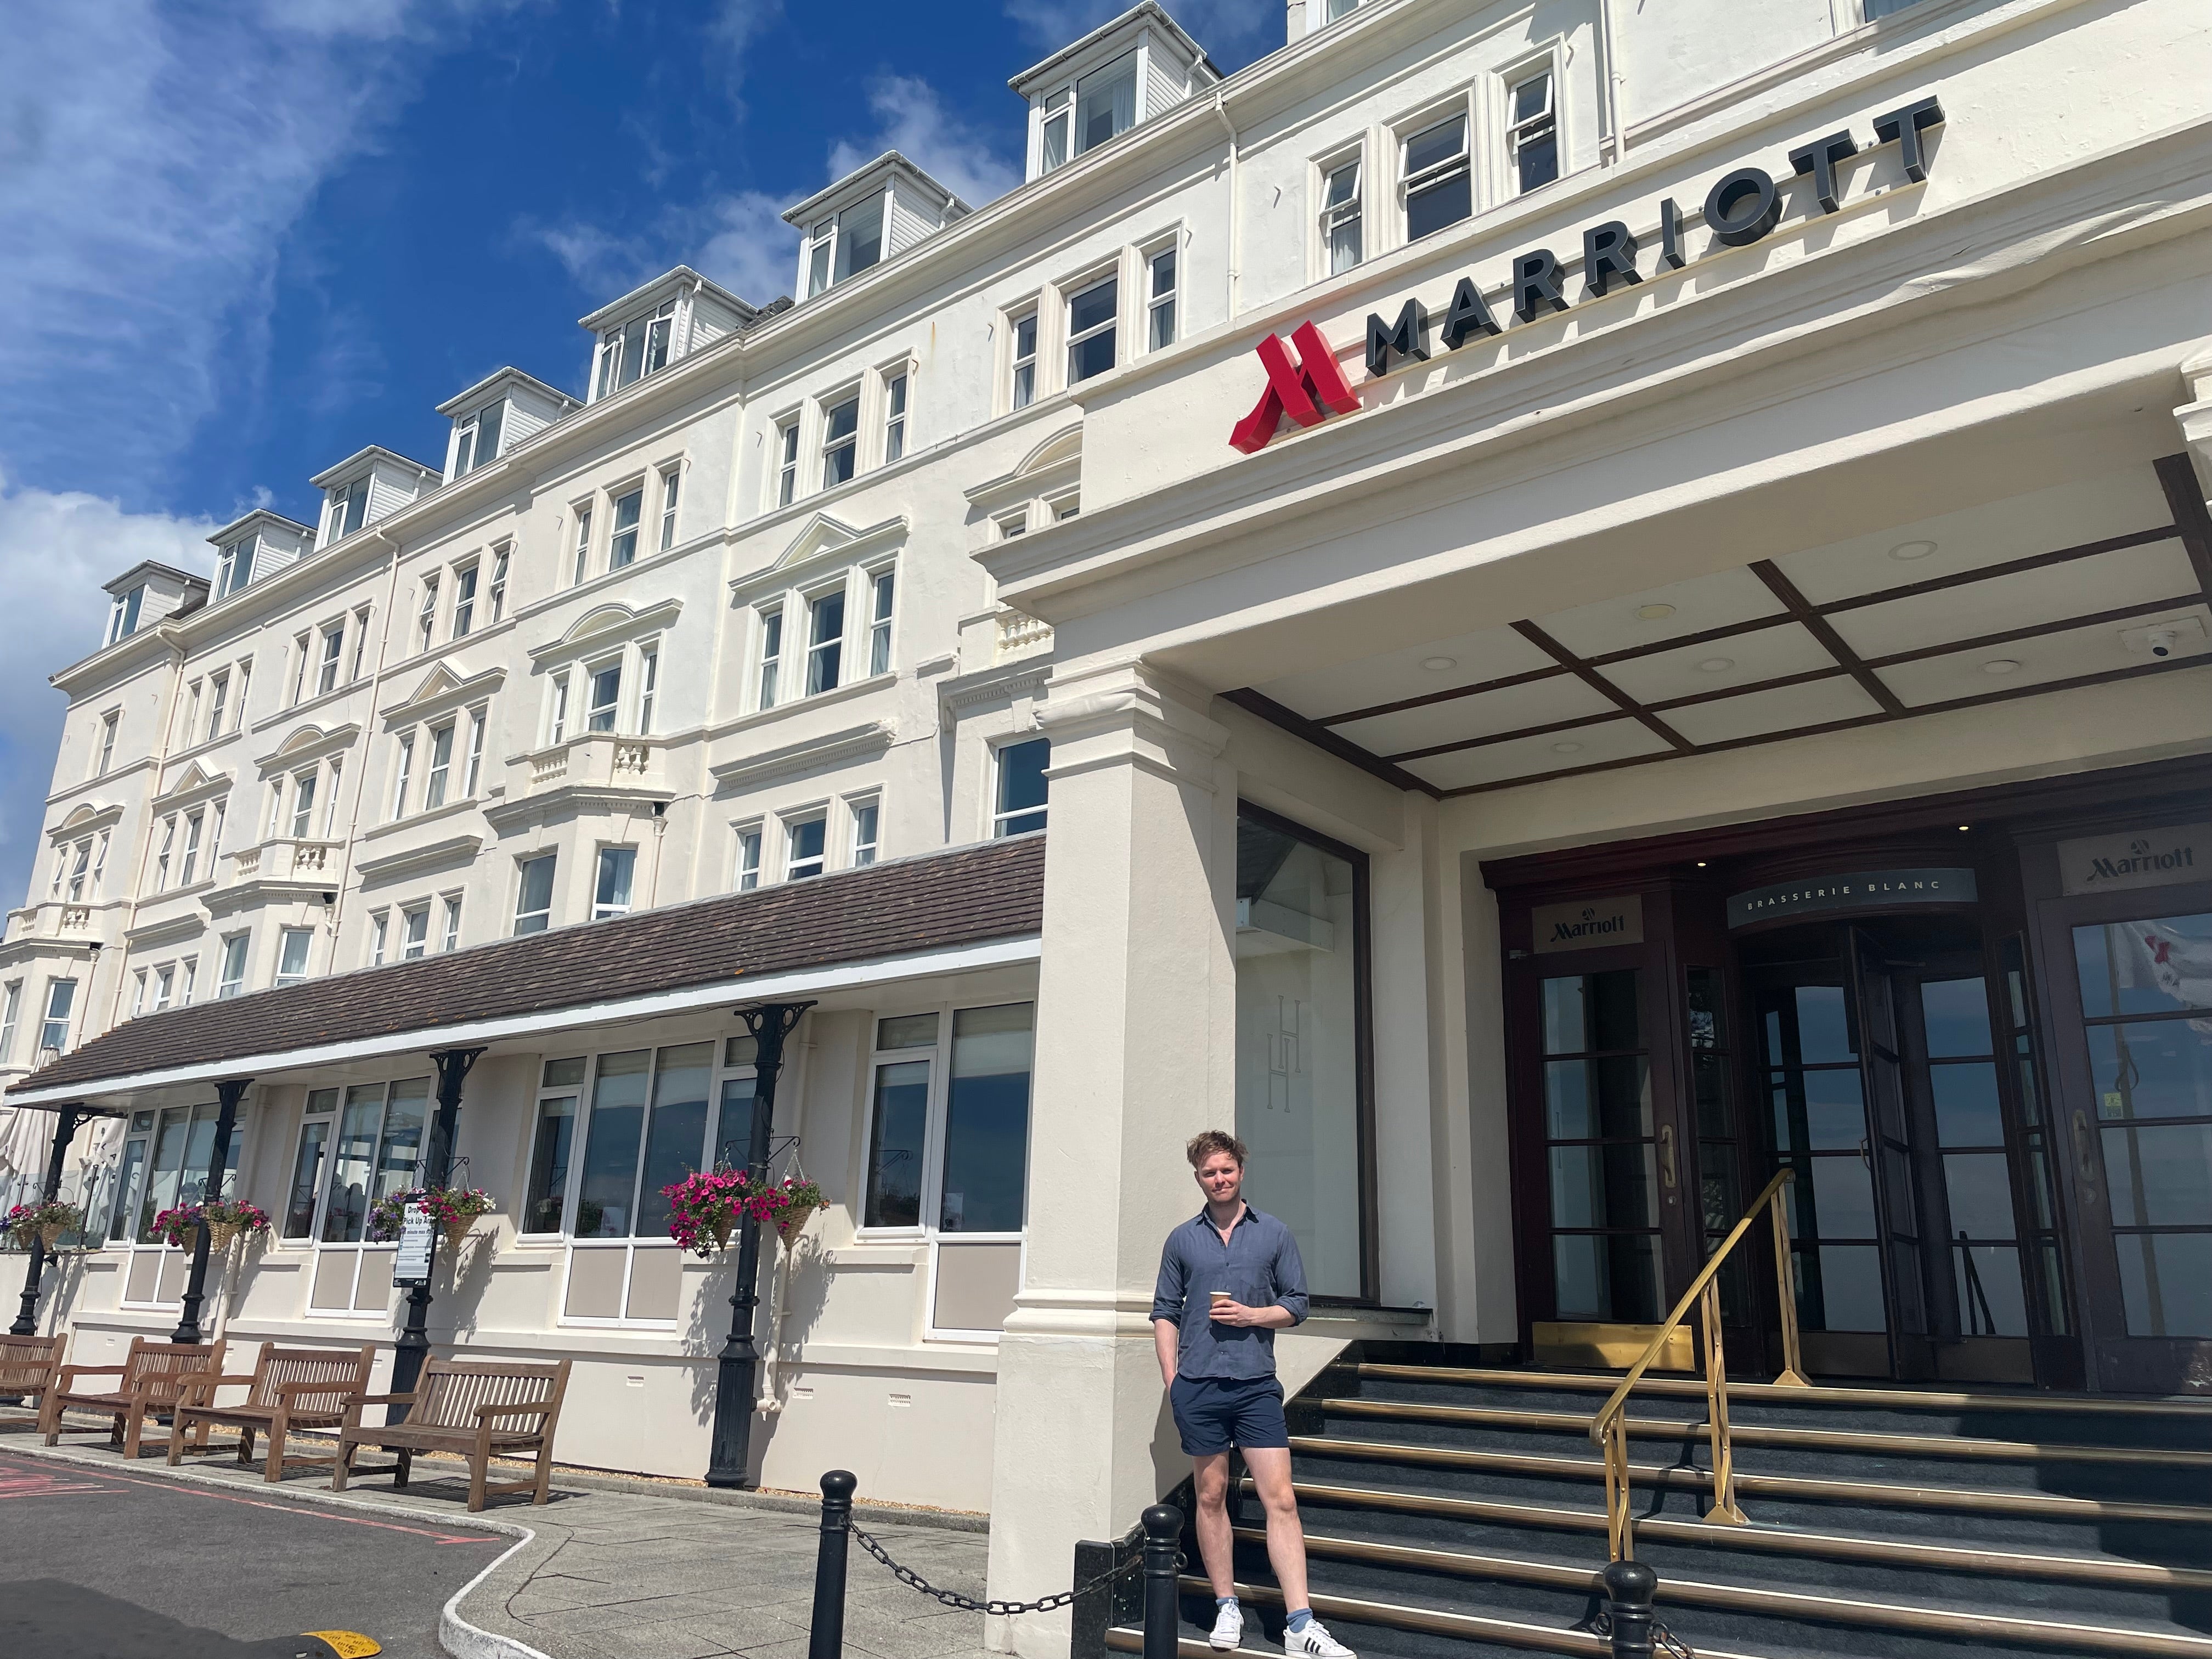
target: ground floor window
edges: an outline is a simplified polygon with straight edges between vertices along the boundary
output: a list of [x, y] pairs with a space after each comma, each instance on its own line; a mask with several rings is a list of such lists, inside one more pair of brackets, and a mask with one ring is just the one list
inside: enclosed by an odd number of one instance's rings
[[[129, 1118], [114, 1183], [109, 1194], [104, 1231], [108, 1242], [129, 1247], [133, 1257], [125, 1268], [122, 1297], [126, 1304], [173, 1304], [181, 1296], [186, 1255], [168, 1245], [155, 1224], [164, 1210], [204, 1201], [219, 1107], [213, 1102], [134, 1113]], [[242, 1105], [234, 1121], [222, 1182], [222, 1195], [234, 1196], [249, 1115]]]
[[1024, 1224], [1027, 1140], [1035, 1005], [1024, 1002], [892, 1016], [878, 1019], [869, 1112], [867, 1179], [860, 1223], [865, 1227], [1018, 1237]]
[[1373, 1296], [1367, 988], [1367, 866], [1364, 855], [1248, 804], [1240, 808], [1236, 897], [1237, 1133], [1250, 1149], [1245, 1193], [1254, 1206], [1282, 1219], [1298, 1242], [1310, 1289], [1317, 1296], [1358, 1300]]

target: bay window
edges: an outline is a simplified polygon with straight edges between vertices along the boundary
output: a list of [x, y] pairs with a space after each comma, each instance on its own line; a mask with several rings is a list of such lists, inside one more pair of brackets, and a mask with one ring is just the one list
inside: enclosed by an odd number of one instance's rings
[[294, 840], [304, 840], [311, 837], [313, 810], [316, 797], [319, 775], [315, 769], [310, 769], [295, 775], [293, 781], [290, 835]]
[[1137, 54], [1133, 52], [1079, 80], [1075, 90], [1075, 150], [1079, 155], [1127, 131], [1134, 124], [1137, 91]]
[[765, 709], [775, 707], [777, 698], [783, 617], [781, 606], [761, 614], [761, 651], [758, 690], [758, 708]]
[[186, 815], [185, 846], [182, 853], [179, 882], [179, 886], [190, 886], [197, 878], [205, 819], [204, 811], [195, 811]]
[[464, 799], [475, 799], [479, 787], [489, 711], [488, 705], [479, 705], [470, 711], [470, 741], [466, 757], [463, 793]]
[[[127, 1304], [174, 1303], [180, 1297], [188, 1253], [169, 1249], [154, 1224], [165, 1209], [204, 1201], [219, 1107], [212, 1101], [185, 1106], [137, 1111], [129, 1118], [112, 1199], [102, 1231], [109, 1242], [153, 1248], [126, 1269], [121, 1298]], [[251, 1106], [240, 1103], [216, 1196], [234, 1196], [236, 1175], [252, 1117]]]

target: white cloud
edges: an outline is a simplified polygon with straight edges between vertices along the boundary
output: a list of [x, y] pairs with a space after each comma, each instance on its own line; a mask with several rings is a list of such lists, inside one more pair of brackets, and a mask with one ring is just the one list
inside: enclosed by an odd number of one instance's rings
[[100, 585], [146, 559], [204, 574], [213, 554], [205, 539], [217, 526], [215, 520], [125, 511], [117, 501], [82, 493], [14, 488], [0, 475], [0, 582], [18, 643], [35, 640], [35, 647], [0, 652], [0, 904], [11, 908], [26, 891], [38, 847], [45, 798], [51, 784], [65, 699], [46, 683], [48, 674], [98, 648], [109, 600]]
[[797, 234], [779, 217], [785, 202], [762, 191], [716, 193], [698, 203], [667, 205], [645, 230], [621, 236], [577, 219], [550, 224], [526, 220], [516, 224], [517, 234], [551, 252], [594, 306], [606, 302], [680, 264], [689, 264], [756, 305], [789, 292], [796, 267]]
[[471, 11], [509, 0], [267, 0], [264, 6], [171, 7], [151, 0], [21, 0], [9, 9], [9, 53], [0, 74], [0, 221], [9, 228], [0, 257], [0, 305], [24, 325], [0, 334], [0, 379], [11, 391], [0, 413], [0, 455], [15, 476], [37, 483], [91, 482], [139, 500], [159, 493], [171, 465], [226, 391], [258, 382], [282, 240], [327, 177], [370, 144], [404, 106], [435, 51]]
[[974, 207], [980, 207], [1021, 183], [1021, 168], [1012, 151], [1022, 129], [1015, 122], [987, 130], [969, 123], [945, 107], [934, 88], [920, 77], [885, 75], [871, 81], [867, 94], [870, 109], [878, 124], [873, 137], [866, 141], [839, 140], [829, 157], [831, 178], [842, 177], [887, 150], [896, 149]]

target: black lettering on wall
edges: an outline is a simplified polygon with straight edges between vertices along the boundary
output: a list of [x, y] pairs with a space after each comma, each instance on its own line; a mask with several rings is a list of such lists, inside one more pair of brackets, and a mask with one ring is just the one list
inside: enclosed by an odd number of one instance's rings
[[1813, 142], [1790, 152], [1789, 157], [1798, 175], [1812, 174], [1814, 194], [1824, 212], [1831, 215], [1839, 210], [1839, 196], [1835, 171], [1837, 164], [1856, 154], [1858, 149], [1848, 129]]
[[1922, 131], [1943, 125], [1945, 118], [1938, 99], [1932, 95], [1875, 118], [1875, 131], [1880, 143], [1898, 143], [1901, 166], [1908, 179], [1916, 183], [1925, 182], [1928, 158], [1920, 137]]
[[1561, 276], [1556, 258], [1548, 249], [1540, 249], [1516, 257], [1513, 262], [1514, 313], [1525, 323], [1534, 319], [1541, 307], [1547, 307], [1553, 312], [1565, 312], [1570, 307], [1563, 295]]
[[1727, 174], [1712, 186], [1705, 203], [1703, 217], [1717, 241], [1730, 246], [1748, 246], [1769, 234], [1778, 222], [1781, 212], [1781, 200], [1773, 179], [1761, 168], [1748, 166]]
[[1662, 199], [1660, 207], [1661, 249], [1657, 264], [1669, 269], [1680, 269], [1686, 263], [1682, 246], [1682, 216], [1675, 202], [1670, 198]]
[[1428, 322], [1426, 312], [1417, 299], [1408, 298], [1394, 325], [1385, 325], [1379, 313], [1370, 313], [1367, 322], [1366, 345], [1366, 366], [1370, 376], [1379, 376], [1388, 372], [1391, 354], [1423, 362], [1428, 358], [1426, 342]]
[[1476, 285], [1468, 277], [1459, 279], [1442, 326], [1442, 343], [1447, 349], [1457, 349], [1471, 334], [1478, 332], [1494, 337], [1501, 329]]
[[1583, 233], [1583, 271], [1589, 295], [1604, 296], [1613, 278], [1632, 285], [1641, 280], [1637, 269], [1638, 243], [1625, 222], [1616, 220], [1589, 228]]

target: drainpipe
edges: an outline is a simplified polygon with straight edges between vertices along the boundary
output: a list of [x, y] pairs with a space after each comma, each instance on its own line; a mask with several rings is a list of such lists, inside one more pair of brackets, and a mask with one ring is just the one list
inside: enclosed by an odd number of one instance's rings
[[1229, 196], [1225, 320], [1233, 321], [1238, 313], [1240, 292], [1240, 244], [1241, 199], [1239, 187], [1239, 161], [1237, 131], [1226, 112], [1223, 95], [1218, 86], [1212, 108], [1227, 136], [1228, 148], [1227, 185]]
[[1617, 51], [1613, 29], [1612, 0], [1598, 0], [1598, 71], [1601, 81], [1600, 110], [1602, 125], [1599, 146], [1600, 166], [1613, 166], [1621, 160], [1625, 148], [1620, 131], [1617, 74]]

